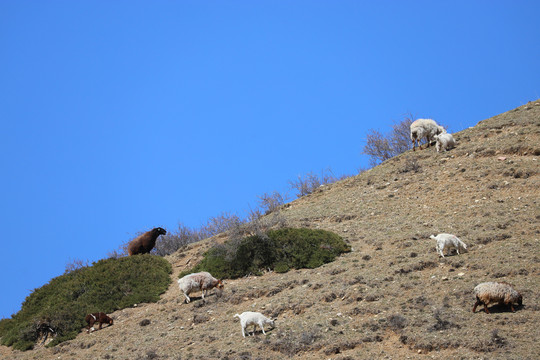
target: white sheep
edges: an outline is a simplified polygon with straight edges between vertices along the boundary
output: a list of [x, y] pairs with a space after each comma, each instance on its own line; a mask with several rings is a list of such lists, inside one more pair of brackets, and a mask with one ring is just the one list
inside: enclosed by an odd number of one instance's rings
[[[253, 324], [253, 334], [255, 333], [256, 327], [258, 324], [262, 330], [263, 334], [266, 335], [264, 328], [264, 324], [269, 324], [273, 329], [275, 326], [274, 320], [269, 319], [262, 314], [258, 312], [244, 312], [241, 314], [235, 314], [234, 317], [238, 317], [240, 319], [240, 323], [242, 328], [242, 334], [245, 338], [246, 331], [246, 327]], [[249, 337], [249, 331], [248, 334]]]
[[194, 291], [201, 290], [202, 292], [202, 298], [204, 302], [204, 295], [206, 295], [207, 291], [213, 288], [217, 288], [220, 292], [224, 286], [221, 280], [215, 279], [210, 273], [206, 272], [200, 272], [187, 275], [178, 280], [178, 284], [184, 295], [188, 304], [190, 301], [189, 294]]
[[430, 238], [434, 239], [437, 241], [436, 245], [436, 249], [440, 256], [444, 258], [443, 250], [446, 248], [455, 248], [458, 254], [460, 254], [459, 250], [467, 251], [467, 245], [460, 240], [457, 236], [450, 234], [442, 233], [435, 236], [430, 234]]
[[445, 134], [440, 134], [435, 136], [434, 138], [436, 142], [436, 148], [437, 152], [441, 152], [439, 150], [446, 151], [455, 147], [456, 143], [454, 138], [453, 138], [452, 134], [448, 133], [443, 133]]
[[515, 312], [513, 305], [513, 303], [517, 303], [520, 307], [522, 304], [522, 295], [509, 284], [504, 282], [485, 282], [478, 285], [473, 289], [477, 300], [473, 308], [473, 313], [475, 312], [478, 305], [483, 304], [485, 312], [489, 314], [487, 306], [491, 303], [496, 303], [510, 305], [511, 311]]
[[[416, 119], [410, 126], [410, 137], [412, 141], [413, 145], [413, 151], [415, 151], [415, 141], [418, 146], [420, 141], [424, 138], [427, 140], [427, 147], [431, 146], [431, 142], [436, 135], [446, 133], [446, 131], [443, 127], [438, 125], [434, 120], [430, 119]], [[421, 149], [421, 146], [418, 147]]]

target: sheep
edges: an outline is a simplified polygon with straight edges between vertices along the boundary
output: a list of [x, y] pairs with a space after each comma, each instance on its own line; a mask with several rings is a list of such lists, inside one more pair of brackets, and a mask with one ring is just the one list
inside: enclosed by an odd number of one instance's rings
[[436, 245], [436, 249], [440, 256], [444, 258], [443, 250], [446, 248], [451, 248], [451, 247], [455, 248], [458, 255], [460, 250], [467, 252], [467, 245], [460, 240], [457, 236], [450, 234], [442, 233], [435, 236], [430, 234], [430, 238], [434, 239], [437, 241]]
[[[246, 331], [246, 327], [253, 324], [253, 334], [255, 334], [257, 324], [261, 328], [264, 335], [266, 335], [264, 328], [264, 324], [270, 324], [273, 330], [275, 326], [274, 320], [269, 319], [262, 314], [258, 312], [244, 312], [241, 314], [235, 314], [234, 317], [239, 317], [240, 321], [242, 332], [243, 337], [245, 337]], [[249, 333], [247, 331], [248, 335], [249, 337]]]
[[436, 142], [436, 148], [437, 152], [440, 152], [440, 150], [446, 151], [455, 147], [456, 143], [454, 138], [453, 138], [452, 134], [448, 133], [443, 133], [445, 134], [440, 134], [435, 136], [434, 138]]
[[487, 306], [492, 303], [496, 303], [510, 305], [511, 312], [516, 312], [512, 303], [517, 303], [520, 307], [522, 304], [522, 295], [509, 284], [505, 282], [485, 282], [478, 285], [474, 288], [474, 293], [476, 298], [476, 302], [472, 311], [475, 312], [478, 305], [483, 304], [485, 312], [489, 314]]
[[209, 289], [216, 288], [220, 291], [225, 287], [222, 281], [214, 278], [210, 273], [206, 272], [200, 272], [198, 273], [193, 273], [185, 276], [178, 280], [178, 284], [186, 299], [186, 303], [189, 303], [191, 300], [188, 295], [192, 292], [198, 290], [202, 290], [202, 298], [204, 302], [204, 296]]
[[99, 323], [99, 327], [100, 331], [102, 328], [102, 324], [105, 323], [109, 324], [109, 326], [113, 325], [113, 319], [106, 315], [105, 313], [101, 312], [96, 312], [98, 313], [94, 313], [86, 315], [85, 320], [87, 323], [87, 333], [90, 333], [90, 331], [95, 331], [94, 325], [95, 323]]
[[[426, 137], [427, 143], [427, 147], [429, 147], [435, 135], [447, 133], [443, 127], [438, 125], [434, 120], [430, 119], [416, 119], [410, 126], [410, 137], [412, 141], [413, 145], [413, 151], [415, 151], [415, 141], [417, 146], [419, 145], [419, 141]], [[418, 147], [421, 149], [421, 146]]]
[[154, 248], [157, 238], [161, 235], [165, 235], [167, 231], [160, 227], [158, 227], [153, 229], [142, 234], [131, 241], [128, 245], [128, 255], [130, 256], [138, 254], [143, 254], [148, 253]]

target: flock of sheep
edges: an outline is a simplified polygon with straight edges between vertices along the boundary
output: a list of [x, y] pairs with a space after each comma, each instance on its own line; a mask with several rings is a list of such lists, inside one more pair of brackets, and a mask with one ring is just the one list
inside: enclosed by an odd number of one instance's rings
[[[516, 311], [512, 305], [516, 303], [521, 306], [522, 304], [522, 296], [510, 284], [503, 282], [485, 282], [476, 286], [473, 291], [476, 298], [476, 302], [473, 308], [474, 313], [478, 305], [483, 304], [485, 312], [489, 314], [488, 305], [494, 303], [509, 305], [512, 312]], [[455, 147], [456, 142], [452, 135], [446, 132], [444, 128], [431, 119], [416, 119], [410, 126], [410, 137], [413, 144], [413, 152], [422, 139], [426, 140], [426, 148], [430, 146], [435, 140], [437, 152], [446, 151]], [[436, 250], [442, 258], [444, 249], [455, 248], [458, 255], [462, 252], [467, 251], [467, 245], [454, 235], [442, 233], [436, 236], [432, 235], [429, 237], [436, 240]]]
[[[488, 305], [496, 303], [510, 306], [511, 312], [515, 311], [513, 304], [522, 305], [522, 295], [509, 284], [504, 282], [485, 282], [476, 286], [473, 291], [476, 299], [472, 312], [475, 312], [478, 305], [483, 305], [485, 312], [489, 314]], [[410, 137], [413, 143], [413, 151], [422, 139], [426, 139], [427, 144], [426, 148], [430, 146], [432, 141], [436, 141], [436, 151], [446, 151], [454, 147], [456, 143], [452, 135], [446, 132], [444, 128], [431, 119], [419, 119], [410, 124]], [[215, 278], [208, 272], [200, 272], [187, 275], [178, 280], [179, 287], [185, 297], [186, 304], [191, 301], [189, 294], [195, 291], [201, 291], [203, 300], [208, 291], [214, 288], [218, 291], [219, 296], [223, 290], [224, 286], [222, 281]], [[157, 227], [133, 239], [128, 246], [128, 256], [139, 254], [149, 253], [155, 245], [157, 238], [167, 233], [164, 229]], [[429, 237], [436, 240], [436, 250], [440, 256], [444, 258], [444, 252], [454, 248], [458, 254], [467, 251], [467, 245], [456, 236], [452, 234], [441, 233], [436, 236], [432, 235]], [[247, 327], [253, 325], [253, 334], [257, 325], [266, 336], [263, 325], [268, 324], [274, 329], [275, 321], [258, 312], [244, 312], [233, 316], [240, 319], [242, 334], [245, 337]], [[113, 324], [113, 320], [103, 313], [96, 313], [85, 316], [88, 324], [87, 331], [94, 330], [93, 323], [100, 323], [99, 329], [103, 323]]]

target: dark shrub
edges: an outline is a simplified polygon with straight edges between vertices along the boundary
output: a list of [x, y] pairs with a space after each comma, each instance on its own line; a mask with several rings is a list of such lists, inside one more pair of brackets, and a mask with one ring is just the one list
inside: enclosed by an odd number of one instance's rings
[[217, 278], [236, 278], [251, 274], [259, 274], [262, 270], [271, 269], [277, 272], [285, 272], [292, 268], [296, 269], [305, 268], [314, 268], [332, 261], [341, 253], [350, 251], [350, 247], [346, 244], [342, 238], [335, 234], [324, 230], [300, 229], [287, 228], [278, 230], [270, 230], [266, 234], [251, 236], [238, 240], [234, 240], [215, 246], [208, 251], [202, 261], [193, 268], [180, 274], [181, 277], [192, 272], [207, 271]]
[[31, 293], [22, 305], [21, 310], [10, 319], [0, 320], [0, 336], [3, 345], [12, 346], [16, 349], [25, 350], [31, 349], [40, 334], [39, 330], [41, 324], [45, 323], [57, 336], [48, 346], [52, 346], [66, 340], [73, 339], [86, 324], [84, 320], [86, 314], [100, 311], [108, 313], [140, 303], [159, 301], [159, 295], [165, 291], [170, 283], [171, 265], [165, 260], [159, 257], [150, 255], [138, 255], [116, 259], [101, 260], [91, 266], [81, 268], [52, 279], [49, 283]]

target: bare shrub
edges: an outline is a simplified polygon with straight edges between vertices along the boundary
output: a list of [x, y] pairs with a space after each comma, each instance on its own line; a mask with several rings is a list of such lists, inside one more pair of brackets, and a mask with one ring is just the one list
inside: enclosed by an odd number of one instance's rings
[[90, 264], [88, 260], [75, 259], [70, 262], [66, 264], [64, 274], [66, 274], [79, 269], [90, 266]]
[[271, 229], [280, 229], [287, 226], [287, 219], [278, 211], [272, 213], [266, 216], [262, 216], [260, 212], [252, 211], [249, 216], [247, 221], [242, 223], [237, 226], [230, 229], [229, 233], [229, 239], [233, 241], [239, 242], [243, 237], [255, 235], [265, 238], [267, 237], [266, 232]]
[[238, 215], [224, 212], [219, 215], [211, 218], [207, 222], [207, 224], [202, 227], [200, 231], [201, 235], [207, 238], [222, 233], [229, 231], [245, 223]]
[[[362, 343], [359, 339], [355, 341], [344, 341], [338, 344], [332, 346], [324, 351], [325, 355], [329, 355], [342, 353], [344, 351], [353, 349]], [[348, 357], [347, 358], [343, 358], [345, 359], [349, 358], [351, 359], [353, 358]]]
[[392, 129], [390, 133], [384, 134], [374, 129], [370, 129], [368, 134], [366, 136], [366, 144], [363, 149], [362, 153], [370, 156], [370, 165], [375, 166], [382, 162], [402, 153], [409, 149], [410, 137], [410, 126], [414, 120], [413, 115], [409, 113], [405, 115], [403, 120], [396, 122], [392, 125]]
[[263, 210], [266, 215], [277, 210], [287, 201], [287, 197], [276, 191], [273, 191], [271, 194], [265, 193], [262, 195], [258, 196], [259, 200], [259, 207]]
[[434, 317], [436, 321], [436, 323], [427, 329], [430, 331], [440, 331], [447, 330], [452, 328], [456, 328], [458, 329], [462, 327], [460, 325], [449, 321], [442, 318], [443, 313], [441, 309], [436, 309], [433, 314]]
[[393, 330], [400, 330], [406, 327], [407, 323], [407, 322], [406, 318], [399, 314], [394, 314], [396, 315], [391, 315], [387, 320], [388, 326]]
[[508, 345], [507, 340], [499, 334], [499, 329], [493, 329], [490, 334], [490, 339], [479, 339], [469, 347], [478, 352], [491, 352], [504, 347]]
[[321, 344], [316, 344], [321, 337], [318, 330], [305, 330], [300, 335], [296, 332], [278, 333], [277, 338], [273, 343], [267, 343], [273, 351], [277, 351], [281, 353], [292, 357], [303, 351], [312, 351], [320, 349]]
[[403, 168], [399, 170], [402, 173], [412, 172], [417, 173], [421, 171], [421, 167], [416, 158], [410, 158], [405, 161], [405, 164]]
[[157, 241], [152, 253], [155, 253], [156, 255], [163, 256], [168, 255], [173, 253], [179, 249], [191, 243], [199, 241], [203, 239], [204, 237], [200, 230], [190, 228], [180, 223], [179, 222], [178, 229], [174, 232], [170, 231], [165, 235], [160, 236]]
[[123, 257], [128, 256], [128, 253], [127, 248], [129, 244], [129, 240], [119, 246], [118, 249], [112, 251], [107, 254], [107, 258], [112, 258], [117, 259]]
[[313, 193], [317, 189], [324, 185], [327, 185], [335, 182], [341, 179], [335, 176], [330, 168], [321, 171], [320, 175], [313, 172], [303, 175], [298, 176], [297, 180], [293, 180], [289, 181], [290, 188], [297, 191], [297, 197], [301, 197]]
[[210, 320], [210, 317], [204, 314], [194, 314], [193, 317], [193, 322], [194, 324], [198, 324], [206, 322]]

